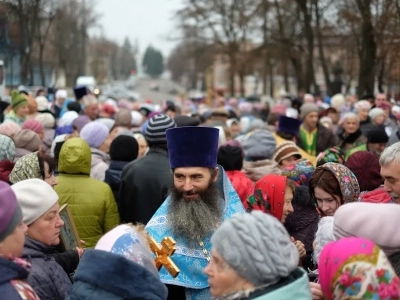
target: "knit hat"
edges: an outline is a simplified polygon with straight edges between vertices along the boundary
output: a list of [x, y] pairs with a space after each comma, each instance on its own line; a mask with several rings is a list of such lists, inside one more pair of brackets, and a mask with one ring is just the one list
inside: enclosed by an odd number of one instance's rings
[[13, 140], [9, 137], [5, 135], [0, 134], [0, 161], [6, 160], [13, 161], [15, 157], [15, 145]]
[[115, 125], [118, 126], [123, 126], [128, 127], [132, 125], [132, 115], [130, 111], [126, 109], [121, 109], [116, 113], [115, 118]]
[[234, 146], [227, 144], [220, 146], [218, 150], [217, 163], [223, 167], [225, 171], [233, 171], [237, 170], [239, 171], [242, 169], [244, 156], [243, 151], [241, 147]]
[[110, 146], [110, 150], [109, 153], [111, 160], [128, 162], [132, 161], [136, 159], [138, 155], [138, 150], [139, 148], [138, 143], [135, 138], [130, 136], [124, 135], [120, 135], [115, 138], [112, 142]]
[[40, 111], [44, 111], [48, 109], [49, 103], [46, 97], [44, 96], [39, 96], [35, 98], [35, 100], [37, 104], [37, 110]]
[[302, 120], [309, 114], [313, 112], [315, 112], [319, 113], [319, 110], [317, 105], [313, 103], [304, 103], [300, 108], [300, 117]]
[[42, 123], [45, 129], [53, 129], [55, 125], [55, 120], [54, 116], [50, 113], [40, 113], [35, 117], [35, 121], [36, 120]]
[[276, 140], [272, 133], [268, 131], [264, 130], [255, 130], [243, 143], [243, 147], [246, 158], [254, 161], [267, 159], [271, 159], [275, 153], [276, 147]]
[[370, 117], [372, 121], [377, 117], [380, 115], [384, 115], [385, 114], [383, 110], [383, 109], [375, 107], [376, 108], [374, 108], [369, 111], [369, 117]]
[[44, 129], [44, 127], [42, 123], [41, 122], [34, 119], [27, 119], [22, 125], [22, 129], [28, 129], [33, 131], [37, 133], [38, 134], [43, 133]]
[[21, 130], [21, 127], [17, 124], [14, 122], [5, 122], [7, 123], [0, 124], [0, 134], [7, 135], [5, 136], [13, 137], [15, 134], [16, 133]]
[[340, 206], [335, 213], [334, 218], [334, 223], [333, 232], [336, 240], [346, 237], [359, 237], [369, 239], [379, 246], [388, 256], [400, 251], [400, 236], [398, 233], [398, 229], [400, 225], [400, 218], [397, 217], [400, 215], [400, 206], [397, 204], [386, 204], [372, 203], [356, 202]]
[[109, 104], [106, 104], [106, 103], [101, 106], [101, 112], [104, 113], [105, 113], [111, 116], [114, 116], [116, 112], [116, 108], [113, 106]]
[[297, 267], [299, 260], [299, 254], [296, 247], [290, 238], [286, 230], [279, 220], [271, 216], [258, 211], [254, 211], [250, 213], [237, 214], [223, 222], [221, 226], [216, 230], [211, 239], [212, 246], [234, 270], [240, 276], [246, 279], [255, 286], [276, 282], [282, 278], [289, 276]]
[[361, 191], [370, 191], [374, 190], [383, 184], [383, 180], [380, 174], [380, 170], [379, 157], [375, 153], [367, 151], [359, 151], [354, 153], [347, 159], [345, 164], [354, 174], [357, 178]]
[[174, 120], [177, 125], [177, 127], [192, 126], [196, 126], [200, 125], [200, 122], [198, 118], [186, 116], [184, 115], [179, 115], [174, 118]]
[[124, 224], [116, 227], [104, 235], [96, 244], [95, 249], [109, 252], [120, 255], [131, 261], [135, 262], [151, 272], [159, 279], [159, 275], [157, 269], [155, 268], [153, 256], [148, 247], [147, 242], [139, 232], [129, 225]]
[[139, 126], [141, 125], [143, 120], [143, 116], [140, 112], [136, 111], [131, 111], [132, 125], [133, 126]]
[[59, 120], [58, 124], [60, 127], [69, 126], [67, 125], [72, 125], [72, 123], [75, 119], [79, 117], [78, 113], [74, 111], [67, 111]]
[[59, 198], [57, 194], [51, 186], [44, 181], [40, 179], [28, 179], [23, 181], [22, 181], [15, 184], [11, 187], [14, 192], [17, 199], [18, 203], [21, 207], [23, 215], [23, 220], [26, 225], [30, 225], [39, 218], [57, 202]]
[[99, 148], [104, 142], [108, 136], [109, 134], [109, 129], [103, 124], [99, 122], [91, 122], [89, 123], [83, 127], [80, 133], [80, 137], [87, 142], [90, 147], [95, 148]]
[[28, 102], [25, 96], [20, 93], [16, 90], [13, 90], [11, 94], [12, 99], [11, 102], [11, 106], [14, 112], [15, 112], [21, 107], [28, 104]]
[[374, 144], [383, 143], [388, 143], [389, 139], [389, 138], [385, 130], [385, 129], [375, 126], [366, 134], [367, 140], [368, 138], [368, 143]]
[[358, 112], [365, 109], [368, 110], [372, 109], [371, 108], [371, 105], [369, 101], [365, 100], [359, 100], [361, 101], [357, 101], [354, 105], [354, 109], [357, 113]]
[[280, 175], [286, 176], [297, 184], [300, 185], [308, 186], [308, 183], [312, 175], [315, 170], [315, 168], [312, 164], [308, 159], [302, 159], [290, 165], [289, 165], [282, 170], [282, 174]]
[[167, 140], [166, 137], [166, 130], [171, 128], [175, 128], [177, 126], [176, 125], [175, 121], [168, 116], [166, 115], [159, 114], [150, 118], [147, 124], [145, 132], [146, 140], [147, 140], [149, 144], [165, 144]]
[[317, 167], [329, 162], [339, 163], [340, 164], [344, 164], [345, 159], [345, 155], [342, 150], [338, 147], [334, 147], [326, 150], [325, 151], [320, 153], [317, 157]]
[[66, 90], [60, 89], [59, 91], [58, 89], [55, 95], [56, 100], [57, 99], [61, 98], [66, 99], [68, 96], [68, 94]]
[[6, 183], [0, 180], [0, 242], [4, 240], [8, 236], [9, 236], [20, 223], [22, 219], [22, 211], [18, 203], [15, 195], [13, 191], [10, 186]]
[[43, 180], [41, 172], [39, 163], [38, 152], [33, 152], [22, 157], [17, 161], [12, 171], [9, 176], [10, 182], [14, 184], [21, 181], [34, 178], [41, 179]]
[[283, 104], [278, 104], [280, 103], [273, 105], [271, 109], [271, 113], [277, 113], [281, 115], [286, 115], [286, 109], [287, 107]]
[[299, 151], [299, 149], [294, 142], [289, 141], [281, 143], [277, 146], [273, 158], [278, 164], [282, 162], [282, 160], [286, 159], [292, 156], [296, 156], [297, 159], [301, 159], [301, 155]]
[[41, 140], [38, 134], [31, 130], [27, 129], [23, 129], [14, 135], [13, 139], [15, 143], [16, 148], [22, 148], [32, 152], [38, 150], [41, 144]]
[[73, 120], [72, 125], [72, 126], [76, 128], [78, 132], [81, 132], [82, 128], [86, 125], [91, 122], [90, 118], [89, 117], [85, 115], [82, 115]]

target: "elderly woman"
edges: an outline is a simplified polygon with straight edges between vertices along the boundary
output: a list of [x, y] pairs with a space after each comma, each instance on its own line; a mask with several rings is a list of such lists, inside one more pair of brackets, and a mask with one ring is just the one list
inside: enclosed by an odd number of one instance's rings
[[215, 299], [261, 299], [265, 300], [272, 299], [283, 299], [310, 300], [311, 296], [307, 275], [303, 270], [297, 267], [299, 258], [298, 252], [280, 221], [273, 217], [254, 210], [251, 214], [238, 214], [227, 220], [216, 230], [211, 239], [213, 247], [211, 251], [211, 261], [204, 271], [209, 277], [210, 292]]
[[360, 193], [360, 188], [356, 177], [346, 166], [336, 163], [327, 163], [317, 168], [311, 177], [309, 183], [309, 189], [310, 197], [314, 202], [320, 215], [323, 216], [333, 216], [339, 207], [344, 204], [357, 201]]
[[354, 104], [354, 110], [358, 117], [359, 117], [360, 123], [360, 127], [361, 131], [365, 134], [364, 130], [371, 122], [371, 121], [369, 117], [369, 110], [370, 112], [372, 106], [371, 105], [369, 101], [365, 100], [360, 100]]
[[344, 128], [342, 133], [338, 134], [337, 142], [336, 144], [341, 150], [347, 154], [350, 150], [357, 147], [361, 145], [365, 145], [367, 143], [367, 139], [362, 133], [360, 129], [360, 120], [357, 114], [351, 113], [344, 114], [342, 126]]
[[48, 299], [55, 300], [64, 300], [70, 292], [72, 285], [70, 279], [66, 273], [50, 254], [54, 251], [54, 247], [60, 243], [59, 234], [64, 223], [59, 214], [58, 196], [51, 186], [39, 179], [28, 179], [13, 185], [12, 189], [22, 210], [24, 224], [28, 225], [22, 258], [29, 259], [32, 264], [32, 269], [28, 281], [42, 300]]
[[22, 295], [30, 295], [30, 300], [40, 300], [26, 280], [29, 274], [30, 263], [19, 258], [22, 255], [26, 232], [28, 228], [23, 222], [22, 210], [18, 204], [16, 197], [9, 185], [0, 181], [0, 269], [0, 294], [2, 299], [13, 300], [22, 300], [29, 299]]

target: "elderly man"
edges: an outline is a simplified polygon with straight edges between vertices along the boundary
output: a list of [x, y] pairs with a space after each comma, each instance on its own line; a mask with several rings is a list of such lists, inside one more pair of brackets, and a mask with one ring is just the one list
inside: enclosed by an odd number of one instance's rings
[[399, 173], [400, 167], [400, 142], [398, 142], [389, 147], [385, 149], [380, 158], [379, 162], [381, 166], [381, 175], [384, 180], [384, 185], [383, 189], [391, 196], [392, 200], [391, 202], [395, 203], [400, 204], [400, 171]]
[[177, 249], [172, 259], [180, 270], [180, 274], [174, 279], [162, 268], [160, 272], [160, 279], [169, 286], [169, 299], [211, 299], [207, 277], [203, 272], [211, 258], [211, 236], [220, 224], [236, 212], [245, 212], [238, 196], [228, 179], [223, 168], [216, 164], [219, 135], [218, 129], [203, 127], [181, 127], [172, 129], [166, 130], [168, 148], [168, 152], [173, 179], [173, 184], [170, 189], [169, 196], [147, 225], [146, 229], [158, 243], [165, 237], [172, 236], [176, 241]]

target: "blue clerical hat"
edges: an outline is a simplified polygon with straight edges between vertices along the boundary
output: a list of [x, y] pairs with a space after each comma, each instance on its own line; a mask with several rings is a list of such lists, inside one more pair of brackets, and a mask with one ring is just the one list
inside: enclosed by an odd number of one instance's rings
[[286, 133], [294, 135], [292, 136], [297, 136], [298, 134], [301, 123], [302, 123], [301, 120], [296, 119], [284, 116], [281, 115], [279, 118], [277, 131], [283, 132]]
[[217, 159], [219, 136], [219, 129], [208, 127], [193, 127], [189, 126], [187, 127], [183, 127], [168, 129], [166, 132], [168, 151], [171, 169], [174, 169], [180, 167], [200, 167], [215, 168], [217, 164]]
[[79, 100], [88, 94], [88, 92], [86, 86], [77, 86], [74, 88], [74, 92], [76, 100]]

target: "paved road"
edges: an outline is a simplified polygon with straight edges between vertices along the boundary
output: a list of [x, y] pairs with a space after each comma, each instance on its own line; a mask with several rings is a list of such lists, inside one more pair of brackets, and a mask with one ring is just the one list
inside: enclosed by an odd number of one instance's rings
[[[173, 82], [169, 80], [163, 79], [147, 79], [139, 79], [136, 83], [136, 87], [133, 89], [140, 94], [142, 100], [148, 99], [152, 100], [153, 103], [158, 104], [165, 100], [169, 99], [171, 100], [175, 100], [177, 96], [169, 93], [173, 89], [179, 89], [179, 86]], [[159, 91], [154, 91], [150, 87], [156, 85], [159, 87]]]

